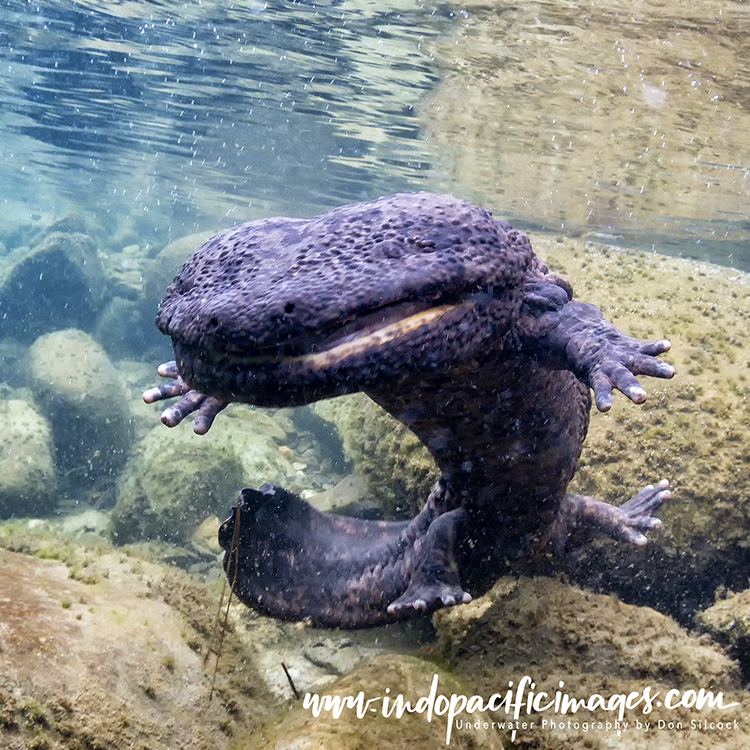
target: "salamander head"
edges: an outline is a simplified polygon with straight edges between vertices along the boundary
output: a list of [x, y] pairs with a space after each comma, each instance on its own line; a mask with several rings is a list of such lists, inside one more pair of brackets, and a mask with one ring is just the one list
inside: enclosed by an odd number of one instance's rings
[[193, 388], [222, 397], [268, 405], [300, 403], [389, 382], [413, 370], [435, 370], [472, 357], [507, 332], [519, 310], [526, 274], [534, 258], [527, 238], [486, 211], [447, 195], [403, 194], [366, 203], [345, 206], [309, 220], [278, 218], [253, 222], [225, 231], [207, 242], [182, 269], [161, 303], [156, 325], [173, 339], [180, 374]]

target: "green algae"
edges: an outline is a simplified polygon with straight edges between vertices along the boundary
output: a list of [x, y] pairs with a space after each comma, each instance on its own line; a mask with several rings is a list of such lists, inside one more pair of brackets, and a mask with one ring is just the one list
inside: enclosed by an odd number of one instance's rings
[[[253, 653], [228, 629], [212, 702], [207, 702], [214, 664], [211, 654], [218, 587], [198, 584], [182, 572], [136, 558], [129, 552], [104, 545], [94, 548], [55, 538], [47, 531], [16, 528], [1, 528], [0, 548], [22, 548], [27, 554], [0, 551], [2, 618], [4, 627], [0, 636], [0, 675], [10, 675], [8, 664], [14, 664], [13, 680], [0, 678], [0, 725], [7, 750], [47, 747], [51, 750], [84, 750], [125, 747], [156, 750], [177, 744], [208, 750], [227, 748], [233, 735], [250, 730], [276, 703], [252, 666]], [[81, 564], [97, 572], [101, 578], [94, 587], [68, 576], [68, 566]], [[45, 555], [54, 543], [57, 554]]]

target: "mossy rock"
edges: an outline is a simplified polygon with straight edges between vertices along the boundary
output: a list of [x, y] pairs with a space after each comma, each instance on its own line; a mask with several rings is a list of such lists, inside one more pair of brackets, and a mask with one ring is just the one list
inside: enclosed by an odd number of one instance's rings
[[74, 328], [45, 335], [36, 340], [31, 348], [29, 358], [30, 380], [35, 399], [52, 425], [58, 464], [61, 470], [69, 475], [92, 477], [114, 477], [114, 472], [125, 463], [132, 440], [132, 428], [125, 392], [114, 367], [104, 350], [85, 332]]
[[572, 282], [576, 298], [597, 304], [611, 321], [628, 334], [642, 339], [670, 338], [673, 348], [664, 358], [675, 366], [677, 373], [673, 380], [640, 379], [650, 396], [640, 408], [617, 394], [610, 413], [592, 412], [591, 426], [571, 489], [619, 505], [645, 485], [666, 477], [671, 483], [674, 497], [660, 512], [665, 531], [653, 535], [645, 550], [602, 539], [573, 555], [570, 570], [576, 579], [603, 590], [616, 590], [625, 598], [670, 612], [684, 624], [691, 624], [694, 611], [713, 603], [716, 588], [744, 589], [750, 570], [750, 471], [750, 447], [745, 439], [750, 421], [750, 342], [746, 334], [750, 315], [750, 274], [682, 259], [545, 238], [532, 238], [536, 253]]
[[346, 458], [352, 462], [357, 473], [364, 478], [372, 497], [387, 518], [407, 518], [416, 514], [422, 507], [439, 476], [439, 470], [426, 448], [410, 430], [388, 414], [363, 393], [319, 402], [312, 406], [318, 415], [334, 424], [339, 432]]
[[[431, 663], [415, 657], [399, 655], [383, 655], [366, 662], [323, 691], [320, 695], [343, 698], [364, 693], [365, 700], [375, 698], [376, 710], [369, 710], [361, 720], [354, 710], [344, 709], [338, 719], [329, 711], [321, 710], [319, 717], [314, 717], [309, 709], [299, 706], [269, 722], [245, 740], [235, 744], [234, 750], [281, 750], [285, 748], [299, 750], [361, 750], [365, 748], [386, 747], [395, 750], [412, 750], [445, 746], [448, 728], [447, 717], [434, 715], [429, 723], [425, 713], [404, 713], [401, 718], [382, 715], [383, 696], [395, 698], [400, 694], [414, 706], [420, 698], [429, 695], [434, 677], [438, 677], [438, 695], [466, 694], [466, 688], [451, 674]], [[459, 750], [481, 747], [490, 750], [502, 750], [504, 744], [494, 730], [480, 727], [459, 733], [452, 732], [450, 747]]]
[[27, 517], [50, 512], [56, 505], [58, 490], [58, 480], [54, 462], [54, 445], [49, 424], [33, 405], [19, 398], [0, 402], [0, 422], [3, 426], [0, 442], [0, 517]]
[[714, 605], [696, 614], [696, 625], [699, 631], [707, 633], [718, 643], [727, 648], [729, 652], [738, 662], [746, 684], [750, 679], [750, 590], [747, 589], [739, 593], [723, 592], [724, 597], [719, 599]]
[[139, 457], [129, 466], [118, 485], [118, 501], [111, 515], [113, 540], [121, 544], [144, 540], [159, 540], [178, 543], [187, 541], [202, 521], [211, 516], [226, 516], [230, 505], [242, 486], [242, 466], [238, 458], [209, 443], [189, 446], [185, 444], [164, 444], [148, 436], [139, 446]]
[[218, 593], [191, 580], [185, 573], [101, 545], [94, 549], [58, 539], [59, 555], [54, 556], [43, 539], [37, 544], [31, 531], [1, 528], [0, 547], [37, 548], [36, 556], [0, 549], [0, 746], [5, 750], [76, 750], [102, 748], [230, 750], [234, 733], [247, 733], [278, 705], [253, 666], [254, 649], [246, 646], [229, 630], [224, 638], [220, 667], [214, 678], [215, 658], [208, 658], [213, 641]]
[[[647, 689], [652, 697], [651, 711], [647, 713], [645, 700], [624, 711], [625, 729], [612, 727], [619, 711], [583, 708], [563, 714], [553, 708], [528, 714], [524, 705], [520, 715], [535, 724], [526, 731], [519, 730], [515, 740], [522, 747], [550, 750], [588, 748], [592, 750], [623, 749], [681, 750], [685, 747], [728, 750], [750, 744], [750, 703], [737, 665], [706, 636], [698, 637], [651, 608], [628, 605], [611, 596], [597, 595], [552, 578], [502, 578], [489, 593], [471, 603], [438, 612], [434, 618], [439, 640], [434, 656], [465, 686], [465, 690], [485, 697], [515, 689], [526, 675], [531, 679], [524, 695], [545, 693], [552, 700], [558, 691], [578, 700], [600, 694], [608, 703], [612, 695], [643, 695]], [[667, 708], [665, 702], [668, 692], [674, 689], [673, 704], [701, 689], [722, 695], [722, 703], [727, 709]], [[726, 723], [730, 726], [708, 733], [690, 723], [703, 720]], [[490, 718], [508, 719], [503, 710]], [[507, 729], [502, 737], [511, 739]]]
[[0, 333], [28, 343], [44, 333], [69, 328], [89, 329], [93, 327], [96, 317], [106, 298], [106, 283], [96, 243], [90, 236], [78, 232], [70, 233], [56, 231], [47, 235], [33, 248], [19, 249], [8, 258], [5, 272], [0, 280]]
[[197, 435], [184, 424], [170, 431], [162, 425], [155, 427], [134, 447], [132, 456], [118, 480], [118, 501], [112, 512], [112, 537], [120, 544], [141, 540], [156, 539], [178, 543], [186, 543], [200, 523], [210, 516], [226, 517], [230, 508], [236, 501], [241, 488], [247, 485], [257, 487], [266, 482], [285, 484], [295, 470], [276, 444], [287, 434], [264, 412], [237, 406], [230, 407], [214, 425], [208, 437]]

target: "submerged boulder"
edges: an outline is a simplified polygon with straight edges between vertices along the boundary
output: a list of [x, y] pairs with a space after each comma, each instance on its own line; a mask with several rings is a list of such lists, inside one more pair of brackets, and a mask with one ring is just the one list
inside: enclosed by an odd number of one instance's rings
[[56, 539], [40, 544], [29, 532], [0, 528], [0, 545], [36, 551], [36, 557], [0, 548], [0, 743], [4, 750], [110, 748], [229, 750], [235, 734], [250, 731], [277, 702], [268, 692], [253, 666], [253, 648], [244, 646], [231, 632], [226, 633], [219, 672], [213, 677], [215, 658], [209, 659], [217, 599], [178, 571], [104, 547], [89, 548]]
[[224, 516], [242, 486], [242, 465], [235, 454], [216, 444], [203, 440], [187, 431], [178, 431], [167, 434], [163, 426], [155, 427], [134, 449], [133, 455], [118, 483], [118, 501], [111, 514], [112, 536], [115, 543], [124, 544], [144, 540], [159, 540], [176, 543], [187, 542], [201, 522], [210, 516]]
[[[433, 683], [437, 677], [439, 693], [449, 697], [454, 694], [466, 694], [466, 687], [449, 672], [422, 659], [403, 655], [381, 655], [365, 663], [320, 693], [322, 700], [354, 698], [362, 691], [365, 700], [374, 699], [361, 718], [357, 716], [357, 709], [345, 707], [337, 717], [333, 711], [322, 709], [316, 718], [310, 709], [299, 706], [270, 722], [236, 745], [238, 750], [280, 750], [284, 748], [304, 750], [356, 750], [369, 747], [385, 747], [401, 750], [444, 747], [448, 745], [457, 750], [468, 750], [479, 747], [489, 750], [501, 750], [505, 745], [495, 730], [482, 725], [457, 732], [455, 728], [448, 734], [449, 722], [444, 711], [441, 716], [434, 712], [428, 722], [426, 708], [420, 712], [403, 712], [400, 718], [383, 715], [384, 699], [391, 701], [391, 707], [399, 694], [413, 706], [430, 695]], [[467, 715], [460, 714], [465, 721]]]
[[[609, 596], [593, 594], [552, 578], [502, 578], [488, 594], [467, 605], [440, 611], [434, 616], [439, 640], [434, 656], [465, 685], [467, 693], [486, 697], [522, 690], [519, 720], [534, 723], [525, 729], [508, 727], [513, 711], [487, 712], [482, 718], [505, 723], [501, 736], [522, 746], [550, 750], [563, 747], [674, 750], [687, 747], [736, 748], [750, 744], [749, 702], [737, 665], [706, 636], [699, 637], [681, 628], [676, 622], [650, 608], [631, 606]], [[565, 710], [556, 701], [558, 694], [585, 703]], [[529, 695], [544, 694], [536, 709], [528, 710]], [[698, 697], [710, 693], [712, 702], [699, 707]], [[713, 724], [707, 735], [706, 723]]]
[[0, 284], [0, 336], [12, 336], [19, 340], [29, 343], [42, 334], [67, 328], [92, 329], [98, 313], [105, 303], [106, 283], [96, 244], [90, 236], [80, 233], [52, 232], [33, 248], [21, 248], [8, 258], [5, 273]]
[[732, 656], [737, 659], [746, 684], [750, 681], [750, 588], [738, 593], [727, 591], [722, 592], [723, 596], [711, 607], [698, 613], [696, 617], [696, 625], [699, 631], [706, 632], [718, 643], [727, 649]]
[[353, 395], [317, 402], [311, 407], [318, 416], [335, 425], [342, 440], [344, 455], [354, 465], [356, 473], [366, 481], [370, 496], [379, 506], [387, 518], [409, 518], [420, 510], [440, 474], [437, 466], [426, 448], [410, 430], [387, 413], [362, 392]]
[[41, 409], [52, 425], [59, 467], [70, 476], [109, 477], [125, 463], [132, 438], [132, 429], [125, 393], [115, 369], [103, 349], [89, 336], [80, 330], [71, 329], [41, 336], [33, 345], [30, 352], [30, 378], [35, 398]]
[[134, 448], [132, 456], [118, 482], [118, 501], [112, 512], [112, 533], [117, 544], [149, 539], [159, 539], [176, 543], [187, 542], [201, 522], [210, 516], [226, 517], [241, 488], [248, 485], [257, 487], [266, 482], [285, 484], [295, 473], [293, 466], [280, 449], [277, 441], [283, 440], [286, 434], [273, 419], [264, 413], [239, 406], [230, 408], [212, 428], [210, 440], [183, 428], [168, 430], [161, 425], [154, 428]]
[[[237, 748], [288, 748], [352, 750], [365, 747], [421, 748], [444, 746], [463, 748], [525, 747], [552, 750], [564, 748], [680, 750], [685, 747], [743, 748], [750, 739], [748, 699], [736, 664], [705, 636], [696, 637], [657, 611], [625, 604], [612, 597], [592, 594], [555, 579], [502, 578], [488, 594], [469, 604], [442, 610], [434, 618], [438, 642], [421, 650], [420, 656], [398, 654], [380, 655], [361, 664], [326, 688], [299, 686], [307, 702], [277, 716], [237, 743]], [[397, 714], [400, 694], [413, 710]], [[699, 696], [710, 696], [711, 703], [698, 707]], [[456, 714], [449, 719], [451, 700]], [[707, 736], [706, 722], [713, 724]]]
[[12, 399], [0, 402], [0, 423], [2, 427], [0, 434], [0, 517], [26, 517], [45, 514], [54, 508], [57, 499], [58, 483], [54, 462], [54, 447], [50, 425], [31, 403], [20, 399]]
[[154, 326], [153, 320], [143, 321], [140, 303], [115, 295], [107, 304], [99, 315], [93, 334], [94, 338], [102, 345], [109, 355], [118, 360], [130, 358], [135, 359], [142, 357], [145, 340], [151, 337], [151, 330]]

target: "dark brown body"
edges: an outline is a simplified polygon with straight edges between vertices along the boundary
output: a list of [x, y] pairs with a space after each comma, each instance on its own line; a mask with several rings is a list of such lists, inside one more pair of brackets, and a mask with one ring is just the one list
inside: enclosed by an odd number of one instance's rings
[[411, 194], [345, 207], [308, 221], [276, 219], [228, 230], [199, 250], [175, 281], [160, 308], [159, 326], [173, 338], [176, 360], [159, 371], [176, 381], [146, 393], [149, 402], [180, 394], [183, 400], [163, 414], [170, 427], [197, 410], [196, 431], [206, 432], [217, 413], [232, 400], [271, 406], [302, 404], [341, 393], [363, 391], [415, 432], [434, 456], [443, 474], [419, 515], [409, 523], [377, 523], [322, 514], [288, 491], [268, 485], [241, 493], [238, 528], [234, 513], [219, 532], [228, 575], [243, 602], [276, 616], [349, 627], [375, 624], [467, 601], [488, 588], [508, 568], [551, 543], [559, 553], [579, 530], [594, 529], [643, 545], [643, 532], [660, 526], [651, 514], [668, 495], [665, 483], [646, 489], [620, 508], [566, 493], [586, 435], [592, 387], [599, 409], [609, 409], [613, 387], [640, 403], [646, 397], [634, 374], [672, 377], [672, 368], [654, 358], [669, 348], [669, 342], [642, 343], [619, 332], [593, 306], [573, 301], [569, 284], [555, 276], [534, 255], [526, 237], [482, 210], [451, 197]]

